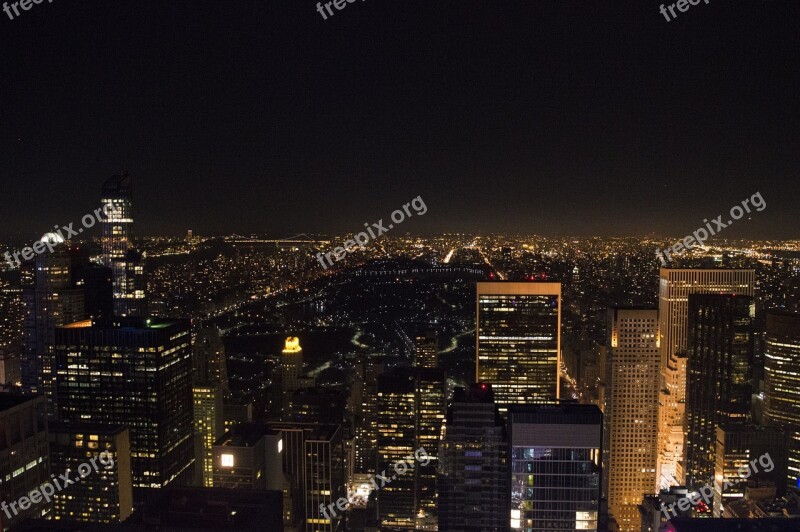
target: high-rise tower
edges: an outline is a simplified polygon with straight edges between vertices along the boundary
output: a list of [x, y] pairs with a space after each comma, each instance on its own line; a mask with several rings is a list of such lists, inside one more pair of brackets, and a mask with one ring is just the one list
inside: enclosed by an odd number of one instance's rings
[[492, 384], [496, 402], [501, 405], [553, 402], [559, 397], [559, 380], [561, 317], [561, 283], [537, 282], [477, 282], [477, 359], [476, 363], [477, 381]]
[[658, 310], [653, 309], [613, 308], [609, 310], [608, 331], [608, 348], [610, 355], [604, 379], [607, 384], [605, 420], [608, 433], [606, 441], [609, 447], [607, 476], [609, 509], [616, 519], [622, 532], [640, 531], [640, 516], [637, 508], [643, 495], [656, 493], [656, 471], [657, 455], [659, 360]]
[[704, 485], [713, 485], [715, 466], [716, 432], [718, 425], [750, 421], [753, 368], [754, 333], [753, 328], [755, 309], [753, 298], [746, 296], [699, 294], [691, 294], [689, 298], [688, 325], [686, 428], [684, 454], [687, 487], [699, 489]]
[[683, 269], [661, 268], [659, 286], [659, 327], [661, 358], [661, 374], [662, 382], [659, 403], [659, 447], [658, 478], [662, 487], [684, 483], [684, 473], [679, 467], [683, 457], [686, 387], [686, 360], [688, 317], [688, 298], [690, 294], [734, 294], [748, 296], [754, 296], [755, 271], [751, 269]]
[[788, 485], [800, 487], [800, 314], [775, 312], [767, 315], [765, 361], [765, 422], [783, 429], [789, 438], [788, 467]]
[[102, 241], [104, 266], [111, 267], [115, 316], [145, 316], [146, 306], [142, 258], [133, 248], [132, 235], [132, 192], [131, 177], [126, 173], [110, 177], [103, 185], [101, 193], [101, 200], [104, 216], [102, 223]]

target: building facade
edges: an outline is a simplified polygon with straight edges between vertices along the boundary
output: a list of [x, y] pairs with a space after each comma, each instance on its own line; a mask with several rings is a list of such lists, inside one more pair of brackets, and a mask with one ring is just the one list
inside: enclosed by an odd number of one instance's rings
[[561, 283], [533, 282], [477, 282], [476, 374], [478, 382], [484, 382], [492, 385], [497, 403], [504, 405], [554, 402], [559, 396], [559, 375], [561, 344]]
[[659, 325], [661, 360], [661, 375], [662, 383], [659, 402], [659, 443], [658, 478], [662, 488], [685, 483], [685, 474], [681, 467], [683, 458], [687, 368], [688, 300], [690, 294], [733, 294], [754, 297], [755, 271], [751, 269], [693, 269], [661, 268], [659, 280]]
[[658, 311], [653, 309], [625, 308], [609, 309], [608, 330], [608, 347], [609, 359], [606, 365], [606, 403], [604, 415], [608, 446], [607, 492], [609, 508], [623, 532], [639, 531], [640, 523], [639, 505], [644, 494], [654, 494], [657, 488], [656, 467], [657, 460], [659, 357]]

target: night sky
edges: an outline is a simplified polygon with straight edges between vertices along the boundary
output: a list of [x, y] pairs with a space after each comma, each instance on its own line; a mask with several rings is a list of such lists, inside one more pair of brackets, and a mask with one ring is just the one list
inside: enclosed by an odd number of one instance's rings
[[2, 193], [2, 233], [33, 240], [55, 224], [64, 225], [99, 207], [99, 187], [106, 178], [127, 169], [133, 178], [137, 235], [261, 233], [284, 237], [302, 232], [358, 231], [421, 194], [429, 213], [406, 221], [400, 230], [420, 234], [503, 231], [551, 235], [685, 235], [759, 191], [768, 208], [724, 230], [727, 237], [800, 238], [800, 2], [708, 0], [666, 22], [656, 1], [584, 0], [357, 0], [324, 21], [311, 0], [151, 1], [46, 0], [11, 20], [0, 11], [0, 181]]

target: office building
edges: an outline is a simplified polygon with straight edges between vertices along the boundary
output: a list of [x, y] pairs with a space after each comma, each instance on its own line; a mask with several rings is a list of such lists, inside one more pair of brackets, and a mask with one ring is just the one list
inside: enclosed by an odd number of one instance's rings
[[260, 490], [282, 490], [285, 479], [282, 467], [283, 442], [281, 432], [265, 425], [252, 423], [239, 425], [222, 436], [213, 446], [213, 485], [218, 488]]
[[764, 412], [765, 422], [782, 429], [787, 433], [789, 440], [789, 458], [787, 482], [789, 486], [800, 487], [800, 314], [774, 312], [767, 314], [765, 360], [765, 399]]
[[469, 392], [457, 387], [443, 427], [439, 457], [438, 482], [438, 530], [453, 532], [507, 531], [509, 525], [510, 489], [508, 470], [508, 439], [504, 422], [495, 404], [491, 386], [485, 383], [477, 383], [470, 386]]
[[786, 433], [775, 427], [765, 427], [747, 423], [729, 423], [717, 427], [716, 436], [713, 517], [722, 517], [730, 503], [741, 500], [745, 495], [748, 485], [755, 481], [766, 481], [775, 488], [776, 495], [781, 496], [786, 492], [786, 477], [788, 465], [788, 439]]
[[442, 427], [446, 413], [447, 405], [447, 390], [444, 372], [435, 368], [421, 367], [415, 369], [416, 387], [415, 405], [416, 409], [416, 438], [415, 449], [424, 449], [429, 458], [427, 466], [420, 463], [415, 465], [414, 472], [416, 476], [416, 503], [418, 528], [422, 528], [425, 523], [431, 521], [435, 522], [437, 507], [437, 495], [436, 491], [439, 445]]
[[279, 422], [266, 424], [269, 428], [281, 431], [284, 453], [283, 460], [284, 472], [289, 477], [295, 502], [294, 506], [296, 518], [291, 521], [303, 523], [301, 530], [320, 532], [334, 532], [342, 526], [342, 512], [336, 511], [336, 516], [322, 513], [320, 506], [327, 507], [346, 495], [345, 463], [342, 426], [335, 424], [317, 424]]
[[292, 394], [297, 390], [303, 387], [301, 380], [303, 373], [303, 353], [299, 338], [295, 337], [288, 337], [285, 341], [285, 345], [281, 355], [280, 368], [282, 409], [281, 418], [285, 421], [289, 421], [291, 410], [291, 402]]
[[132, 209], [132, 183], [129, 174], [113, 175], [103, 185], [101, 193], [101, 203], [103, 211], [102, 232], [103, 261], [105, 266], [111, 269], [113, 293], [114, 316], [145, 316], [146, 306], [143, 264], [142, 257], [133, 249], [132, 228], [133, 224]]
[[418, 367], [431, 368], [437, 368], [439, 364], [438, 359], [438, 335], [436, 330], [429, 329], [422, 332], [415, 337], [415, 360], [414, 365]]
[[[374, 428], [377, 434], [377, 472], [385, 471], [389, 474], [394, 474], [393, 465], [409, 456], [413, 456], [415, 451], [417, 414], [416, 403], [416, 380], [413, 368], [399, 368], [394, 371], [382, 374], [378, 377], [377, 398], [377, 409]], [[416, 504], [415, 475], [411, 472], [398, 476], [389, 484], [382, 487], [378, 492], [378, 516], [382, 527], [414, 530], [415, 524]]]
[[377, 466], [376, 458], [377, 446], [377, 434], [375, 430], [375, 424], [377, 419], [378, 405], [377, 395], [378, 377], [383, 371], [383, 365], [375, 358], [363, 357], [358, 366], [360, 378], [355, 380], [360, 383], [360, 404], [361, 408], [356, 411], [357, 417], [355, 459], [355, 473], [375, 474]]
[[684, 483], [685, 476], [681, 466], [683, 459], [687, 367], [686, 355], [688, 331], [688, 298], [690, 294], [733, 294], [754, 297], [755, 271], [750, 269], [691, 269], [661, 268], [659, 283], [659, 327], [661, 358], [661, 375], [662, 383], [659, 402], [659, 456], [657, 474], [661, 488]]
[[477, 381], [492, 384], [496, 402], [502, 405], [553, 402], [559, 397], [559, 383], [561, 319], [561, 283], [533, 282], [477, 282], [477, 358], [476, 363]]
[[[51, 470], [57, 476], [66, 473], [71, 479], [77, 473], [82, 476], [81, 480], [55, 491], [53, 519], [98, 523], [119, 523], [126, 520], [133, 512], [130, 438], [128, 427], [122, 426], [52, 423], [49, 427]], [[84, 475], [85, 468], [87, 463], [92, 467], [91, 471]]]
[[[74, 285], [72, 263], [65, 244], [59, 243], [53, 253], [47, 253], [36, 256], [33, 285], [23, 288], [23, 300], [25, 308], [24, 330], [25, 346], [22, 363], [22, 374], [23, 386], [27, 391], [44, 394], [48, 402], [48, 411], [51, 415], [56, 411], [53, 388], [53, 345], [55, 328], [85, 318], [84, 288]], [[42, 240], [54, 238], [46, 234]]]
[[534, 530], [538, 532], [573, 531], [597, 531], [601, 497], [601, 463], [603, 415], [595, 405], [566, 404], [562, 405], [511, 405], [508, 410], [510, 449], [510, 484], [511, 501], [509, 517], [510, 530]]
[[108, 325], [94, 325], [89, 321], [78, 322], [55, 329], [55, 355], [57, 371], [58, 416], [61, 421], [69, 423], [85, 423], [129, 426], [134, 489], [161, 488], [171, 484], [188, 482], [194, 473], [190, 336], [188, 322], [121, 317]]
[[718, 425], [750, 421], [754, 354], [754, 329], [755, 305], [752, 297], [732, 295], [692, 294], [689, 298], [688, 307], [687, 368], [685, 457], [686, 486], [697, 489], [713, 484], [715, 467], [716, 433]]
[[198, 484], [207, 487], [213, 487], [213, 455], [212, 448], [216, 440], [224, 434], [224, 397], [228, 390], [228, 382], [224, 347], [218, 330], [214, 327], [205, 326], [200, 328], [193, 346], [192, 369], [192, 385], [195, 440], [195, 476]]
[[606, 384], [605, 424], [608, 444], [606, 481], [609, 510], [616, 519], [622, 532], [639, 531], [641, 521], [638, 507], [644, 494], [655, 494], [657, 485], [656, 472], [657, 454], [659, 362], [658, 311], [653, 309], [627, 308], [611, 308], [608, 314], [608, 358], [604, 380]]
[[30, 492], [49, 480], [51, 471], [49, 462], [46, 402], [44, 396], [26, 396], [3, 393], [0, 397], [0, 503], [0, 520], [3, 527], [12, 527], [26, 519], [52, 516], [52, 503], [41, 499], [36, 500], [29, 496]]

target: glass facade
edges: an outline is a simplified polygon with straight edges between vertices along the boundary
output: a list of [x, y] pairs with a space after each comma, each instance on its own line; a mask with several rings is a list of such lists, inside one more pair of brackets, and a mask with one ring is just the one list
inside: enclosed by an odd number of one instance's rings
[[559, 283], [479, 282], [477, 290], [478, 305], [477, 312], [477, 381], [492, 384], [497, 404], [527, 404], [541, 402], [552, 402], [558, 398], [559, 387], [560, 337], [560, 310], [561, 288]]

